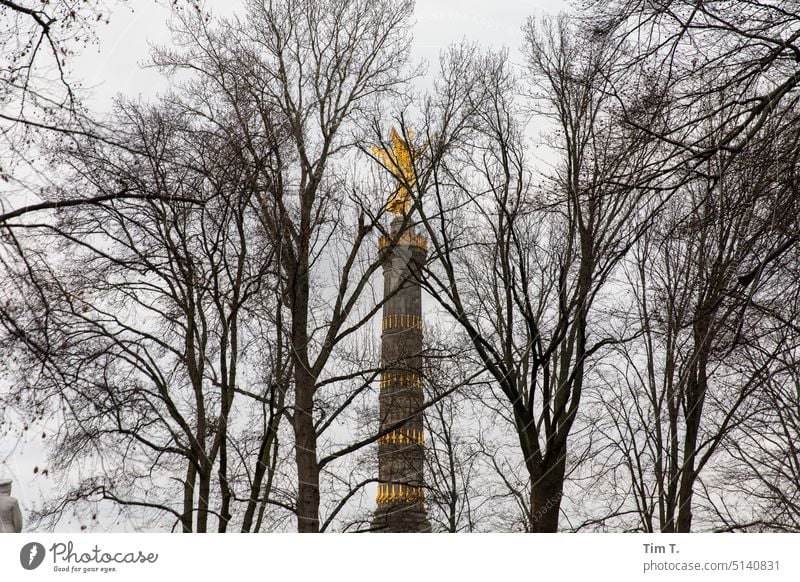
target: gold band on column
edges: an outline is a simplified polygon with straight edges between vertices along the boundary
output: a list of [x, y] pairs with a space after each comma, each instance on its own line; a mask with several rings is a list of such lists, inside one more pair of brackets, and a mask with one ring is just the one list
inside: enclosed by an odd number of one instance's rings
[[418, 373], [410, 373], [384, 372], [381, 377], [380, 386], [383, 389], [393, 387], [415, 388], [422, 389], [423, 387], [423, 383], [422, 376]]
[[399, 237], [396, 242], [393, 242], [392, 238], [388, 236], [382, 236], [379, 240], [379, 250], [383, 251], [383, 250], [392, 246], [393, 244], [399, 246], [412, 246], [427, 250], [428, 246], [428, 241], [424, 236], [414, 233], [410, 233], [406, 232]]
[[423, 328], [422, 318], [416, 315], [402, 314], [394, 314], [392, 315], [384, 316], [382, 320], [382, 330], [385, 331], [389, 329], [415, 329], [421, 332]]
[[393, 484], [383, 483], [378, 485], [378, 492], [376, 500], [378, 504], [402, 502], [403, 503], [415, 503], [424, 501], [424, 491], [423, 487], [405, 485], [403, 484]]
[[408, 445], [415, 444], [420, 446], [424, 446], [424, 435], [423, 431], [412, 429], [400, 429], [402, 430], [393, 431], [378, 438], [378, 444], [393, 444]]

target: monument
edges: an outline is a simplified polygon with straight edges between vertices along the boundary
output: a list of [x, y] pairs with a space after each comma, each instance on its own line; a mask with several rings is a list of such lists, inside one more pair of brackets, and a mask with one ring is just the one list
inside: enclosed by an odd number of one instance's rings
[[11, 494], [12, 481], [8, 480], [0, 480], [0, 533], [18, 533], [22, 531], [23, 520], [18, 501]]
[[379, 411], [381, 437], [378, 442], [378, 479], [377, 507], [370, 530], [380, 532], [427, 532], [431, 529], [425, 513], [423, 404], [424, 400], [422, 370], [423, 331], [421, 291], [419, 277], [427, 254], [427, 241], [411, 224], [408, 216], [411, 206], [411, 188], [415, 181], [413, 161], [418, 153], [409, 142], [413, 136], [404, 139], [393, 128], [390, 150], [374, 149], [374, 153], [397, 179], [397, 187], [387, 203], [387, 209], [395, 215], [391, 222], [388, 235], [380, 238], [379, 247], [384, 277], [384, 295], [381, 344], [382, 376], [380, 382]]

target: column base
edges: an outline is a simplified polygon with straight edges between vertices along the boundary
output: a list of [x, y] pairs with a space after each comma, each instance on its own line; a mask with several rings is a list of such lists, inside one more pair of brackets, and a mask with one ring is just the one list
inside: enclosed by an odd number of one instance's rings
[[379, 505], [375, 512], [370, 529], [373, 533], [431, 533], [431, 527], [422, 503], [409, 504], [401, 503], [387, 503]]

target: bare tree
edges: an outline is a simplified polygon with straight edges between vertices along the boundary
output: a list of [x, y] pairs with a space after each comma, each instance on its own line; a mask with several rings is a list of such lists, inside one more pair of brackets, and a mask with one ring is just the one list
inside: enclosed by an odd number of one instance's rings
[[503, 55], [491, 55], [468, 65], [481, 72], [471, 115], [475, 129], [467, 144], [442, 160], [431, 192], [434, 211], [422, 218], [435, 248], [437, 265], [429, 271], [427, 282], [432, 293], [466, 331], [497, 390], [494, 409], [514, 427], [522, 469], [527, 475], [525, 499], [521, 501], [526, 531], [557, 531], [567, 465], [568, 440], [580, 405], [587, 366], [604, 347], [622, 339], [618, 334], [590, 325], [594, 302], [627, 250], [646, 226], [645, 211], [653, 205], [650, 193], [625, 185], [653, 154], [640, 133], [617, 130], [608, 98], [615, 53], [603, 38], [584, 42], [574, 40], [568, 20], [546, 22], [541, 33], [531, 21], [525, 31], [532, 84], [541, 91], [540, 104], [557, 126], [555, 144], [561, 162], [546, 194], [536, 187], [528, 160], [525, 125], [518, 80], [512, 75]]
[[[649, 129], [665, 146], [664, 155], [672, 159], [671, 163], [659, 165], [659, 172], [675, 172], [685, 166], [702, 171], [702, 165], [718, 152], [737, 152], [746, 146], [780, 105], [789, 106], [796, 103], [799, 95], [796, 64], [800, 50], [798, 26], [800, 14], [795, 6], [763, 0], [752, 0], [735, 6], [724, 0], [696, 1], [690, 0], [614, 0], [610, 2], [587, 0], [582, 3], [586, 10], [583, 17], [590, 32], [610, 39], [629, 55], [626, 66], [642, 66], [648, 71], [651, 85], [666, 88], [670, 101], [670, 114], [659, 127]], [[625, 121], [644, 130], [649, 130], [637, 117], [637, 111], [631, 111]], [[627, 98], [621, 91], [618, 97], [623, 108]], [[709, 108], [709, 99], [713, 99], [714, 106]]]
[[77, 107], [78, 102], [67, 69], [67, 60], [78, 47], [94, 40], [94, 29], [98, 22], [108, 22], [110, 6], [101, 0], [78, 4], [62, 1], [44, 3], [25, 0], [1, 0], [0, 13], [6, 25], [0, 37], [3, 59], [2, 76], [0, 80], [0, 102], [7, 107], [0, 115], [5, 122], [21, 123], [32, 122], [46, 123], [47, 115], [43, 118], [38, 116], [61, 110], [70, 111]]
[[797, 532], [800, 528], [800, 501], [797, 496], [800, 489], [800, 457], [797, 446], [800, 403], [798, 399], [798, 386], [796, 352], [796, 329], [785, 338], [789, 360], [771, 362], [774, 369], [755, 395], [757, 402], [749, 407], [747, 420], [724, 441], [725, 463], [720, 469], [720, 480], [709, 487], [716, 495], [710, 509], [715, 520], [715, 531], [786, 531]]
[[[286, 352], [281, 353], [279, 322], [266, 316], [277, 297], [271, 296], [269, 280], [277, 281], [274, 250], [263, 237], [258, 237], [259, 223], [253, 217], [256, 174], [241, 154], [233, 137], [199, 124], [189, 108], [177, 105], [148, 109], [127, 103], [118, 111], [116, 129], [144, 156], [89, 140], [63, 156], [64, 167], [72, 168], [71, 188], [102, 194], [123, 184], [132, 191], [176, 197], [171, 201], [112, 202], [62, 212], [56, 223], [7, 225], [31, 234], [50, 246], [51, 256], [23, 251], [18, 273], [35, 292], [4, 313], [3, 322], [11, 338], [25, 346], [30, 386], [22, 385], [18, 396], [36, 406], [64, 405], [63, 422], [54, 454], [63, 478], [84, 460], [84, 478], [52, 506], [52, 516], [78, 501], [109, 500], [121, 506], [149, 508], [173, 515], [184, 531], [208, 531], [210, 514], [218, 516], [218, 531], [226, 531], [243, 469], [255, 456], [235, 457], [250, 439], [267, 440], [266, 450], [259, 458], [245, 501], [251, 505], [257, 502], [249, 490], [262, 488], [264, 455], [271, 451], [286, 388]], [[254, 419], [263, 414], [264, 433], [243, 431], [233, 403], [243, 397], [258, 399]], [[271, 369], [244, 379], [245, 351], [260, 355]], [[264, 389], [242, 388], [248, 382], [268, 384]], [[181, 202], [183, 198], [203, 199], [204, 205]], [[179, 496], [172, 491], [177, 482], [182, 490]]]
[[[276, 2], [248, 1], [246, 18], [222, 23], [212, 31], [200, 18], [182, 20], [179, 41], [186, 52], [161, 51], [155, 59], [161, 67], [194, 71], [218, 82], [217, 89], [236, 114], [239, 98], [254, 102], [262, 113], [276, 116], [288, 129], [287, 139], [262, 144], [243, 135], [245, 145], [255, 158], [265, 147], [276, 155], [275, 164], [264, 168], [268, 186], [259, 193], [260, 219], [279, 260], [282, 307], [286, 309], [288, 334], [293, 373], [293, 423], [296, 453], [298, 530], [303, 532], [320, 530], [320, 470], [345, 452], [337, 451], [320, 458], [318, 440], [352, 399], [346, 397], [324, 420], [318, 417], [322, 388], [331, 389], [336, 381], [332, 358], [335, 347], [369, 320], [376, 307], [356, 316], [362, 294], [379, 265], [368, 236], [382, 215], [382, 203], [375, 198], [371, 205], [347, 177], [343, 166], [365, 136], [363, 130], [376, 114], [380, 100], [404, 90], [412, 2], [372, 2], [364, 0], [333, 0], [326, 2], [283, 0]], [[357, 390], [363, 393], [377, 372], [364, 376]], [[349, 371], [344, 378], [359, 377]]]
[[[195, 134], [225, 141], [226, 147], [218, 162], [243, 173], [232, 187], [248, 201], [234, 213], [249, 229], [256, 218], [266, 260], [273, 256], [278, 293], [272, 317], [262, 320], [251, 312], [255, 326], [274, 324], [279, 330], [267, 346], [290, 359], [286, 367], [273, 360], [269, 394], [244, 389], [243, 394], [267, 406], [255, 468], [247, 476], [250, 486], [242, 529], [258, 529], [266, 502], [296, 513], [300, 531], [320, 530], [320, 472], [380, 438], [373, 430], [345, 439], [327, 437], [320, 455], [317, 440], [335, 430], [379, 374], [374, 352], [368, 350], [351, 363], [353, 342], [381, 305], [368, 295], [372, 274], [381, 266], [369, 235], [383, 215], [384, 200], [379, 190], [365, 195], [347, 169], [365, 136], [361, 128], [371, 124], [381, 98], [396, 95], [404, 89], [410, 3], [284, 1], [276, 3], [249, 2], [247, 18], [213, 22], [185, 12], [175, 24], [177, 50], [158, 50], [153, 61], [166, 72], [190, 72], [179, 94], [168, 99], [169, 108], [189, 117]], [[199, 446], [190, 450], [196, 473], [184, 478], [189, 500], [197, 477], [198, 529], [206, 529], [211, 498], [217, 499], [220, 530], [226, 529], [235, 495], [230, 479], [230, 443], [242, 457], [257, 452], [226, 436], [233, 397], [242, 390], [235, 376], [238, 349], [207, 344], [211, 333], [243, 333], [237, 303], [206, 296], [205, 278], [196, 282], [182, 266], [213, 251], [223, 274], [240, 263], [234, 247], [251, 234], [204, 243], [202, 224], [189, 217], [219, 214], [219, 199], [192, 193], [194, 175], [203, 187], [214, 169], [168, 158], [181, 149], [168, 138], [175, 131], [155, 115], [144, 124], [152, 136], [122, 149], [134, 161], [123, 167], [106, 156], [81, 152], [89, 162], [100, 163], [108, 180], [93, 184], [101, 213], [122, 203], [108, 191], [117, 186], [129, 191], [137, 183], [135, 168], [141, 163], [152, 171], [152, 182], [134, 190], [145, 201], [122, 214], [123, 234], [105, 232], [112, 241], [129, 238], [127, 220], [144, 229], [145, 217], [179, 225], [179, 232], [153, 227], [166, 254], [163, 269], [197, 292], [174, 298], [191, 322], [179, 337], [193, 344], [184, 351], [199, 358], [189, 379], [196, 395], [213, 394], [214, 412], [203, 422], [186, 422]], [[292, 418], [295, 452], [294, 501], [288, 503], [260, 494], [264, 479], [271, 483], [278, 453], [276, 424], [284, 414]], [[332, 507], [323, 527], [327, 527], [351, 497], [369, 481], [354, 483]], [[206, 346], [228, 362], [200, 365], [208, 356]], [[187, 209], [183, 202], [211, 204], [215, 209]], [[212, 469], [218, 466], [218, 488], [212, 489]], [[105, 140], [88, 140], [96, 148], [111, 147]], [[178, 167], [160, 168], [163, 155]], [[195, 407], [202, 418], [204, 409], [200, 395]], [[206, 146], [194, 145], [206, 161]], [[199, 250], [192, 246], [199, 236]]]
[[[768, 386], [787, 346], [782, 337], [790, 320], [774, 309], [779, 297], [795, 293], [782, 280], [781, 270], [791, 264], [791, 258], [783, 255], [787, 241], [794, 239], [797, 196], [784, 178], [795, 158], [785, 136], [794, 123], [792, 116], [776, 115], [767, 122], [768, 131], [737, 153], [718, 153], [706, 163], [706, 178], [696, 179], [677, 191], [660, 220], [637, 247], [630, 274], [631, 291], [635, 299], [635, 314], [626, 325], [641, 326], [642, 341], [618, 347], [622, 361], [610, 363], [597, 399], [605, 404], [598, 410], [598, 420], [611, 435], [629, 473], [631, 489], [624, 493], [639, 518], [642, 531], [690, 532], [697, 507], [694, 496], [699, 493], [707, 515], [717, 513], [707, 491], [714, 489], [727, 460], [715, 458], [722, 448], [735, 447], [742, 434], [764, 434], [749, 421], [758, 409], [759, 393]], [[722, 503], [732, 503], [730, 495]]]
[[[82, 50], [96, 42], [97, 27], [108, 24], [112, 12], [118, 11], [116, 17], [125, 17], [118, 10], [126, 5], [125, 0], [85, 0], [81, 2], [62, 0], [1, 0], [0, 5], [0, 19], [4, 23], [0, 35], [0, 138], [5, 148], [0, 160], [0, 183], [5, 191], [0, 202], [0, 223], [30, 212], [56, 208], [63, 205], [92, 204], [98, 201], [81, 196], [68, 200], [53, 196], [53, 188], [43, 189], [50, 179], [46, 171], [28, 162], [41, 154], [42, 143], [73, 135], [80, 136], [91, 135], [113, 141], [113, 133], [105, 133], [81, 103], [85, 96], [72, 69], [72, 61]], [[201, 10], [197, 0], [182, 0], [178, 2], [165, 2], [174, 10]], [[123, 190], [113, 193], [114, 198], [124, 198], [129, 194]], [[40, 198], [37, 202], [26, 204], [29, 198]], [[103, 201], [112, 195], [107, 193]]]
[[486, 385], [479, 380], [483, 368], [475, 361], [468, 338], [457, 328], [451, 329], [435, 328], [427, 330], [427, 345], [424, 377], [430, 405], [425, 411], [426, 447], [425, 470], [427, 512], [434, 531], [442, 531], [450, 533], [481, 531], [488, 527], [488, 513], [491, 503], [482, 457], [482, 421], [485, 411], [475, 407], [471, 393], [486, 390]]

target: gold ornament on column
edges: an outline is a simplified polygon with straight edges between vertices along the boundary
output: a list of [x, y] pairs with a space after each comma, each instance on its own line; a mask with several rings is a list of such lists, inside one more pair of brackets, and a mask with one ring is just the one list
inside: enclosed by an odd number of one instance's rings
[[390, 196], [386, 205], [387, 210], [399, 216], [406, 214], [411, 207], [412, 199], [411, 190], [416, 182], [416, 174], [413, 162], [423, 153], [424, 148], [415, 148], [412, 142], [415, 133], [409, 129], [407, 133], [408, 140], [404, 139], [393, 127], [390, 132], [390, 149], [374, 147], [370, 150], [392, 174], [398, 182], [394, 193]]

